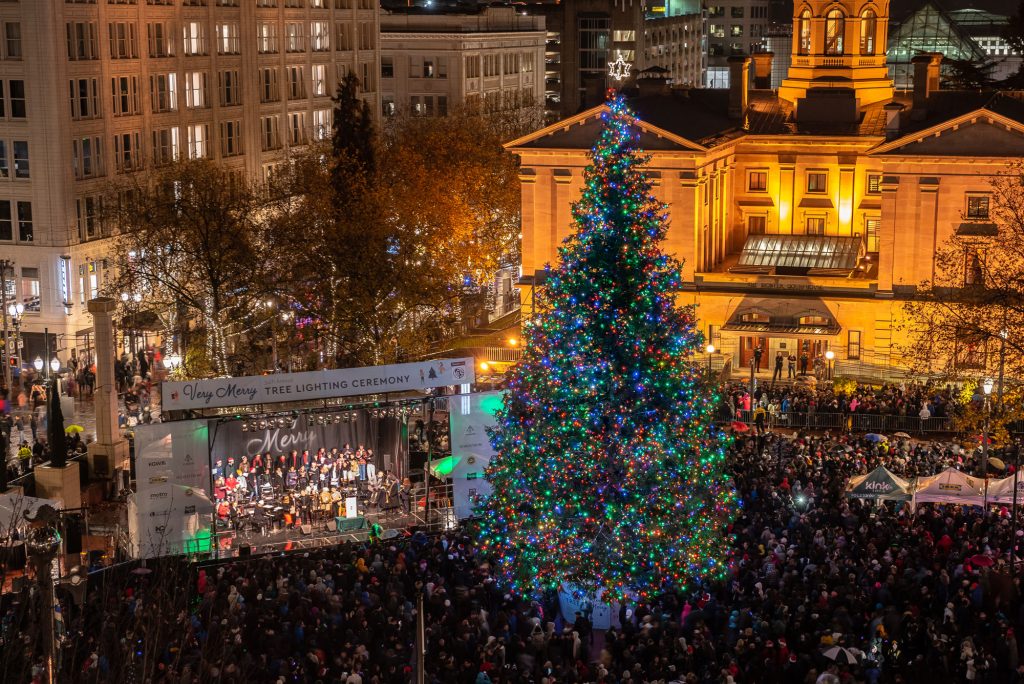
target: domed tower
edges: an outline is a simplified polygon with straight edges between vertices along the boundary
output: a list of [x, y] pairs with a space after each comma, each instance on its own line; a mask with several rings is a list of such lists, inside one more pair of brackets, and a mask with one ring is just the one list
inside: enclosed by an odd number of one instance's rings
[[859, 107], [890, 100], [893, 95], [893, 81], [889, 78], [886, 62], [887, 29], [889, 18], [889, 0], [795, 0], [791, 67], [779, 90], [779, 97], [795, 104], [812, 90], [852, 92]]

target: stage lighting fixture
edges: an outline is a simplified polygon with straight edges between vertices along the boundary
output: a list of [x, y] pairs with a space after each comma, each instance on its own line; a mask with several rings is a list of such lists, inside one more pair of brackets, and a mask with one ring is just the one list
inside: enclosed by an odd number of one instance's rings
[[242, 421], [241, 426], [241, 430], [243, 433], [248, 431], [248, 424]]
[[265, 430], [267, 427], [267, 421], [265, 420], [260, 420], [258, 426], [260, 430]]

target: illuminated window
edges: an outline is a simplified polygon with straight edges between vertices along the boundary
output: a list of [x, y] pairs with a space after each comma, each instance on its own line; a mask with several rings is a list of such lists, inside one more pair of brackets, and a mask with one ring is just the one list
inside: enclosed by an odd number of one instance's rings
[[966, 214], [967, 218], [977, 220], [989, 218], [990, 198], [988, 195], [969, 195], [967, 198], [967, 207]]
[[876, 36], [877, 17], [874, 11], [870, 9], [866, 9], [861, 15], [860, 20], [860, 53], [863, 55], [874, 55], [876, 48], [875, 44]]
[[831, 320], [827, 317], [820, 315], [808, 315], [799, 317], [799, 325], [804, 326], [827, 326], [831, 325]]
[[873, 174], [867, 175], [867, 194], [879, 194], [882, 175]]
[[770, 316], [766, 314], [757, 312], [743, 313], [740, 317], [741, 322], [746, 323], [770, 323]]
[[848, 339], [847, 358], [850, 360], [859, 360], [861, 356], [861, 331], [857, 330], [850, 330], [848, 333]]
[[752, 216], [748, 217], [747, 226], [748, 224], [748, 234], [753, 235], [762, 235], [766, 233], [767, 217], [762, 215], [763, 216]]
[[879, 242], [880, 218], [867, 218], [865, 221], [867, 244], [867, 251], [877, 253], [879, 250]]
[[811, 44], [811, 15], [810, 11], [805, 9], [800, 15], [799, 24], [799, 54], [806, 55], [810, 54]]
[[765, 192], [767, 189], [768, 171], [758, 170], [760, 171], [751, 171], [748, 175], [748, 191], [755, 192]]
[[823, 217], [808, 217], [806, 220], [806, 235], [824, 235], [825, 233], [826, 219]]
[[827, 193], [827, 172], [809, 172], [807, 175], [807, 193]]
[[842, 12], [838, 9], [833, 9], [826, 15], [825, 40], [825, 49], [824, 51], [826, 55], [842, 55], [844, 52], [844, 44], [845, 18]]

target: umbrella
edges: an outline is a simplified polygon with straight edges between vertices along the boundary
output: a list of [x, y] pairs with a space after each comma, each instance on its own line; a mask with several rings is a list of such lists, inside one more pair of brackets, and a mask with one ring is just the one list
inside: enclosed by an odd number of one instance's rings
[[878, 442], [887, 441], [887, 437], [883, 435], [875, 433], [869, 433], [864, 436], [864, 439], [870, 442]]
[[986, 555], [980, 554], [972, 556], [967, 560], [974, 565], [980, 567], [988, 567], [993, 566], [994, 562], [992, 558]]
[[734, 431], [739, 432], [745, 432], [749, 430], [749, 426], [741, 421], [733, 421], [730, 426]]
[[81, 426], [76, 424], [72, 424], [65, 428], [65, 433], [71, 434], [80, 433], [84, 432], [85, 428]]
[[839, 646], [834, 646], [823, 650], [822, 655], [826, 658], [834, 661], [839, 664], [845, 664], [852, 665], [858, 663], [858, 658], [856, 654], [849, 649]]
[[1005, 470], [1006, 466], [1004, 462], [1001, 459], [994, 457], [988, 459], [988, 465], [992, 468], [998, 470]]
[[151, 569], [144, 567], [139, 567], [131, 571], [131, 574], [138, 575], [146, 575], [151, 573], [152, 571]]
[[897, 432], [893, 435], [898, 438], [909, 439], [912, 437], [910, 435], [904, 432]]

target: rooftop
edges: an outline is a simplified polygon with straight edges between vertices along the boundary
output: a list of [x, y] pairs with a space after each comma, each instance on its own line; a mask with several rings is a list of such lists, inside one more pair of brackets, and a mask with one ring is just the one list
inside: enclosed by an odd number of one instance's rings
[[445, 10], [431, 11], [416, 7], [398, 9], [382, 10], [380, 17], [380, 28], [382, 33], [496, 33], [545, 31], [545, 21], [543, 16], [517, 13], [513, 7], [481, 7], [479, 11], [467, 10]]

